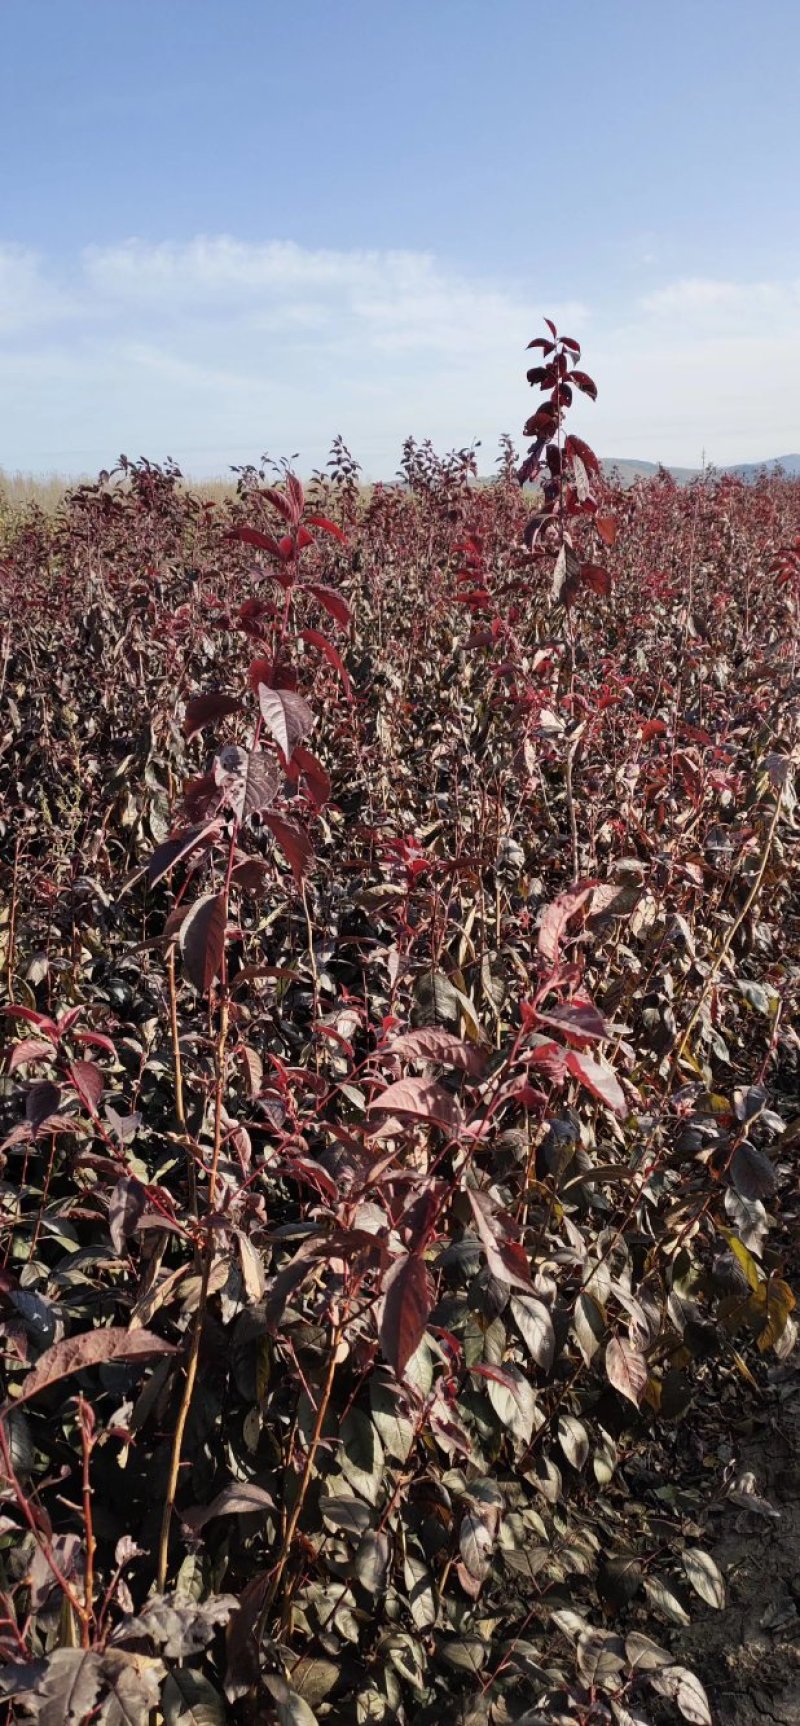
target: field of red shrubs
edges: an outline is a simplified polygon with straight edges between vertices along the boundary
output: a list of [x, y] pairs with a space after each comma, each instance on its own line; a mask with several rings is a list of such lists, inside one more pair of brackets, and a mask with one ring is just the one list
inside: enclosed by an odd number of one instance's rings
[[[496, 480], [478, 484], [470, 450], [444, 458], [409, 439], [397, 484], [365, 488], [342, 442], [312, 483], [264, 465], [244, 470], [230, 503], [203, 503], [172, 468], [127, 461], [47, 515], [30, 506], [0, 522], [0, 808], [2, 1021], [0, 1240], [0, 1654], [9, 1720], [70, 1723], [231, 1722], [628, 1726], [725, 1718], [732, 1678], [709, 1627], [707, 1658], [687, 1660], [687, 1636], [740, 1598], [714, 1553], [731, 1516], [762, 1550], [778, 1520], [768, 1477], [793, 1381], [798, 1275], [798, 758], [800, 483], [777, 477], [613, 485], [569, 423], [574, 394], [595, 394], [575, 341], [549, 328], [533, 350], [527, 458], [504, 444]], [[759, 1422], [767, 1433], [763, 1477], [747, 1461]]]

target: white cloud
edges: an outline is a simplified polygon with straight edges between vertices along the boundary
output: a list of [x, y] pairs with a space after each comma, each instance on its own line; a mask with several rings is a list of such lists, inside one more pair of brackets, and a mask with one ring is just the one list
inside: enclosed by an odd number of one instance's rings
[[312, 249], [284, 240], [251, 245], [229, 236], [198, 237], [188, 242], [94, 247], [59, 268], [24, 248], [0, 245], [0, 386], [4, 399], [0, 466], [90, 469], [111, 463], [119, 451], [160, 459], [172, 453], [189, 472], [223, 471], [233, 461], [298, 452], [304, 471], [324, 460], [333, 433], [341, 431], [371, 475], [392, 473], [409, 430], [443, 448], [483, 439], [482, 465], [491, 466], [501, 430], [517, 433], [533, 403], [525, 383], [526, 343], [539, 329], [544, 311], [585, 342], [585, 363], [599, 383], [599, 405], [578, 404], [574, 426], [603, 453], [694, 463], [703, 447], [719, 463], [786, 452], [798, 443], [795, 403], [800, 393], [800, 353], [796, 339], [800, 284], [796, 280], [748, 283], [686, 276], [601, 313], [556, 294], [541, 281], [505, 285], [486, 275], [460, 273], [428, 252]]
[[0, 243], [0, 342], [36, 326], [54, 322], [72, 314], [74, 307], [69, 293], [48, 280], [41, 258], [32, 250], [17, 245]]
[[726, 328], [732, 321], [749, 327], [762, 316], [790, 315], [800, 309], [800, 280], [783, 282], [738, 282], [706, 278], [691, 277], [681, 279], [643, 297], [640, 303], [645, 313], [667, 319], [682, 316], [698, 319], [706, 315], [711, 323], [721, 317]]

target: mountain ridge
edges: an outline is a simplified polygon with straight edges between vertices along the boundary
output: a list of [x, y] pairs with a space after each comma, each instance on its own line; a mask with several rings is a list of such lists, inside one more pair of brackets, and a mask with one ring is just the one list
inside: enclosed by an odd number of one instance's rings
[[[684, 467], [630, 458], [603, 457], [602, 462], [603, 471], [609, 476], [616, 473], [624, 485], [631, 485], [636, 479], [652, 477], [662, 469], [667, 472], [680, 484], [686, 484], [700, 475], [704, 470], [699, 467]], [[781, 468], [789, 478], [800, 478], [800, 454], [792, 453], [755, 462], [734, 464], [720, 467], [709, 466], [705, 471], [713, 474], [728, 475], [752, 482], [763, 472], [771, 473]]]

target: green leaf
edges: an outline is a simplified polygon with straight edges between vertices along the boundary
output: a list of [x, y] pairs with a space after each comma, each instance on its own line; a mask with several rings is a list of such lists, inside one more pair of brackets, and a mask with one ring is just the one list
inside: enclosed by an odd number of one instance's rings
[[297, 1693], [281, 1675], [267, 1675], [263, 1680], [274, 1700], [276, 1718], [279, 1726], [318, 1726], [317, 1716], [304, 1698]]
[[372, 1418], [386, 1453], [402, 1463], [406, 1462], [414, 1442], [414, 1424], [404, 1412], [400, 1392], [386, 1380], [375, 1374], [370, 1381], [369, 1392]]
[[558, 1421], [558, 1434], [559, 1442], [566, 1458], [572, 1467], [579, 1471], [584, 1468], [590, 1453], [590, 1444], [586, 1429], [582, 1422], [570, 1415], [564, 1415]]
[[513, 1316], [533, 1360], [544, 1372], [549, 1372], [553, 1364], [555, 1352], [555, 1333], [549, 1310], [541, 1300], [524, 1294], [513, 1294], [510, 1303]]
[[355, 1573], [362, 1586], [374, 1597], [380, 1596], [386, 1585], [390, 1561], [390, 1543], [386, 1533], [367, 1529], [362, 1536], [354, 1560]]
[[221, 1697], [205, 1676], [186, 1668], [181, 1667], [175, 1669], [167, 1678], [162, 1695], [161, 1704], [165, 1726], [225, 1726], [225, 1706]]
[[436, 1623], [437, 1613], [437, 1604], [431, 1574], [424, 1560], [410, 1547], [406, 1553], [404, 1564], [404, 1577], [411, 1617], [416, 1629], [425, 1629]]
[[341, 1446], [339, 1458], [343, 1473], [353, 1490], [373, 1505], [377, 1503], [383, 1478], [384, 1462], [383, 1448], [375, 1426], [369, 1416], [362, 1409], [355, 1407], [346, 1415], [340, 1430]]

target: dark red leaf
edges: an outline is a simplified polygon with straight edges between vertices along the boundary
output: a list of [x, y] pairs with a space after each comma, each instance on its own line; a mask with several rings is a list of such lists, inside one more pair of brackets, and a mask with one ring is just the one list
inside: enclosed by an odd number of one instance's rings
[[134, 1232], [144, 1213], [148, 1202], [146, 1189], [140, 1181], [132, 1177], [125, 1177], [118, 1182], [112, 1192], [109, 1201], [109, 1231], [116, 1254], [120, 1255], [124, 1254], [126, 1238]]
[[407, 1364], [422, 1340], [432, 1308], [432, 1286], [429, 1273], [422, 1257], [414, 1252], [397, 1258], [392, 1265], [384, 1281], [382, 1309], [379, 1330], [380, 1343], [384, 1356], [400, 1379]]
[[[175, 1346], [146, 1329], [127, 1330], [121, 1327], [97, 1327], [91, 1331], [62, 1340], [45, 1351], [23, 1381], [20, 1391], [14, 1399], [14, 1406], [29, 1400], [50, 1385], [86, 1368], [111, 1361], [144, 1359], [154, 1355], [175, 1353]], [[9, 1406], [7, 1402], [2, 1412], [7, 1413]]]
[[210, 724], [239, 710], [241, 705], [237, 697], [218, 691], [212, 691], [191, 698], [186, 705], [183, 728], [184, 737], [188, 741]]
[[105, 1086], [101, 1069], [92, 1061], [77, 1060], [70, 1064], [69, 1074], [79, 1099], [87, 1109], [90, 1115], [95, 1115]]
[[319, 603], [329, 614], [333, 619], [343, 627], [347, 627], [352, 620], [352, 614], [349, 606], [342, 596], [337, 590], [326, 585], [309, 584], [307, 591], [313, 594]]
[[566, 1038], [580, 1047], [588, 1040], [608, 1039], [612, 1034], [610, 1027], [591, 1001], [575, 997], [570, 1003], [552, 1008], [549, 1012], [537, 1014], [537, 1022], [559, 1029]]
[[486, 1193], [470, 1189], [468, 1194], [490, 1273], [500, 1280], [529, 1291], [531, 1286], [530, 1266], [524, 1250], [519, 1243], [506, 1239], [502, 1221], [494, 1214]]
[[328, 773], [318, 758], [302, 745], [296, 745], [291, 762], [291, 769], [300, 777], [305, 779], [311, 798], [318, 810], [322, 809], [329, 800], [331, 792], [331, 783]]
[[601, 566], [591, 563], [581, 563], [580, 568], [580, 578], [583, 584], [588, 587], [594, 592], [604, 597], [609, 597], [612, 590], [612, 584], [609, 572]]
[[306, 519], [310, 525], [314, 526], [335, 537], [343, 544], [347, 544], [346, 536], [342, 529], [328, 518], [320, 515], [309, 515]]
[[285, 486], [287, 499], [290, 507], [292, 520], [296, 523], [300, 520], [304, 506], [305, 499], [303, 486], [300, 480], [291, 472], [286, 478]]
[[47, 1121], [58, 1114], [62, 1096], [61, 1087], [48, 1080], [41, 1080], [32, 1085], [27, 1093], [25, 1110], [26, 1120], [31, 1131], [35, 1137]]
[[777, 1183], [775, 1171], [769, 1159], [763, 1151], [745, 1141], [737, 1146], [731, 1161], [730, 1178], [737, 1193], [748, 1202], [769, 1198], [775, 1190]]
[[242, 542], [258, 549], [265, 550], [273, 556], [281, 557], [282, 553], [279, 542], [272, 536], [252, 527], [240, 526], [230, 530], [228, 537]]
[[223, 962], [227, 913], [227, 903], [225, 891], [204, 895], [192, 906], [182, 922], [179, 939], [185, 968], [190, 980], [202, 995], [208, 992], [214, 980], [220, 976]]
[[585, 373], [574, 369], [570, 374], [570, 382], [574, 384], [580, 391], [588, 396], [593, 400], [597, 400], [597, 388], [593, 380]]
[[149, 883], [152, 887], [167, 874], [180, 861], [187, 857], [202, 844], [207, 848], [219, 829], [215, 825], [207, 826], [197, 825], [190, 829], [181, 831], [169, 837], [160, 844], [153, 853], [149, 861], [147, 874]]
[[588, 472], [596, 476], [600, 475], [600, 464], [598, 459], [591, 447], [578, 437], [570, 433], [564, 440], [564, 455], [570, 459], [576, 455], [581, 459]]
[[457, 1100], [440, 1082], [419, 1078], [406, 1078], [392, 1084], [371, 1101], [367, 1112], [370, 1130], [376, 1130], [380, 1123], [375, 1117], [394, 1116], [428, 1122], [453, 1133], [457, 1132], [461, 1123], [461, 1114]]
[[390, 1045], [391, 1053], [400, 1055], [404, 1058], [436, 1062], [450, 1068], [467, 1072], [474, 1076], [480, 1075], [485, 1069], [486, 1057], [483, 1050], [458, 1038], [455, 1034], [443, 1028], [432, 1026], [411, 1031], [394, 1039]]
[[308, 644], [317, 648], [336, 671], [341, 680], [348, 699], [352, 701], [352, 690], [349, 676], [339, 653], [335, 646], [320, 632], [314, 629], [306, 628], [301, 633], [302, 640]]
[[262, 818], [264, 825], [269, 828], [289, 861], [295, 879], [299, 883], [313, 854], [313, 847], [309, 836], [299, 824], [277, 815], [273, 812], [265, 812]]

